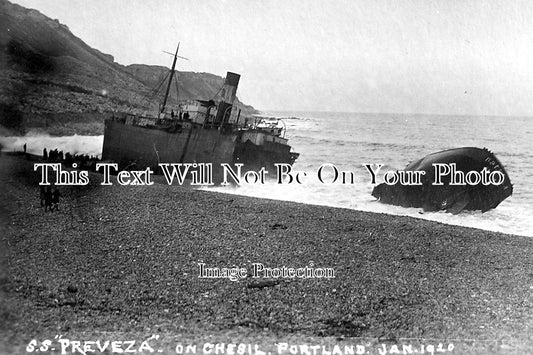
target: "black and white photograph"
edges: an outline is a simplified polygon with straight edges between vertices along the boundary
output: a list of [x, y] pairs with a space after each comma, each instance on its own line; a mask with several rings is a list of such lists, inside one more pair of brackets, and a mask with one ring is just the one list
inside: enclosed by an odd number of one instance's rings
[[75, 354], [280, 355], [533, 354], [533, 187], [533, 15], [533, 3], [527, 1], [449, 0], [0, 0], [0, 354]]

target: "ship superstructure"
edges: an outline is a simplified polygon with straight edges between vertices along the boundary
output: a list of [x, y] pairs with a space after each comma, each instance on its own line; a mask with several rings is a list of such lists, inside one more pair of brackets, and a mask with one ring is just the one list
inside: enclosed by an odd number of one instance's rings
[[[274, 164], [293, 164], [300, 154], [292, 152], [285, 135], [285, 128], [279, 120], [266, 122], [264, 118], [255, 116], [245, 117], [234, 105], [240, 74], [228, 72], [220, 92], [221, 99], [217, 102], [213, 100], [191, 100], [180, 103], [176, 110], [167, 107], [168, 85], [163, 103], [156, 117], [130, 114], [115, 115], [105, 121], [104, 139], [102, 155], [102, 160], [118, 162], [121, 168], [130, 166], [149, 167], [156, 172], [159, 163], [210, 163], [213, 167], [213, 181], [220, 182], [222, 178], [221, 164], [226, 163], [231, 165], [242, 164], [243, 171], [265, 168], [269, 171], [275, 171]], [[172, 79], [178, 55], [176, 51], [170, 77]]]

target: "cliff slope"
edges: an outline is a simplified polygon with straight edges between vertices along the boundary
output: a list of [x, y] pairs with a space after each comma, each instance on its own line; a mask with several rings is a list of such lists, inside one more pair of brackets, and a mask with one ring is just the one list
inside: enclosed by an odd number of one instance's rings
[[[4, 0], [0, 0], [0, 125], [14, 133], [22, 133], [37, 127], [54, 134], [101, 134], [103, 117], [112, 112], [143, 112], [156, 109], [160, 99], [153, 95], [153, 90], [170, 69], [160, 66], [138, 65], [123, 66], [115, 62], [113, 57], [90, 47], [57, 20], [51, 19], [36, 10], [28, 9]], [[179, 99], [209, 99], [214, 97], [225, 79], [211, 74], [180, 72]], [[175, 97], [169, 103], [177, 102]]]

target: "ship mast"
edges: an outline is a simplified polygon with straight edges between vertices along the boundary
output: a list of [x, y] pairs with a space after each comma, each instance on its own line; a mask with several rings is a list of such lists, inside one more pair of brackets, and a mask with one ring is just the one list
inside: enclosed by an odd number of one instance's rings
[[163, 113], [166, 107], [166, 105], [171, 85], [175, 70], [176, 62], [177, 62], [178, 54], [180, 43], [178, 43], [172, 66], [170, 73], [170, 77], [168, 83], [161, 110], [160, 112]]

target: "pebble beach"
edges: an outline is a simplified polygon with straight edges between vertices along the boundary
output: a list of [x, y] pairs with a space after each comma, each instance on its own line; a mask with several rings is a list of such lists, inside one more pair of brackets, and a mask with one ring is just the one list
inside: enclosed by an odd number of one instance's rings
[[[258, 343], [266, 345], [287, 341], [303, 343], [344, 342], [352, 338], [368, 345], [369, 353], [377, 353], [379, 344], [399, 344], [407, 341], [453, 343], [457, 354], [522, 353], [533, 351], [533, 242], [530, 238], [449, 225], [406, 217], [224, 194], [162, 184], [147, 186], [100, 186], [101, 175], [92, 173], [89, 186], [68, 186], [61, 189], [63, 197], [58, 211], [45, 213], [39, 202], [38, 174], [33, 171], [33, 162], [22, 155], [4, 155], [0, 159], [1, 205], [1, 291], [0, 353], [27, 353], [30, 340], [53, 339], [58, 336], [80, 339], [145, 339], [157, 333], [160, 353], [176, 353], [176, 341], [203, 344], [207, 341]], [[199, 263], [214, 268], [242, 268], [250, 271], [257, 262], [272, 269], [325, 268], [335, 270], [333, 277], [250, 277], [250, 273], [234, 282], [227, 277], [203, 278], [199, 273]], [[57, 347], [47, 353], [62, 353]]]

